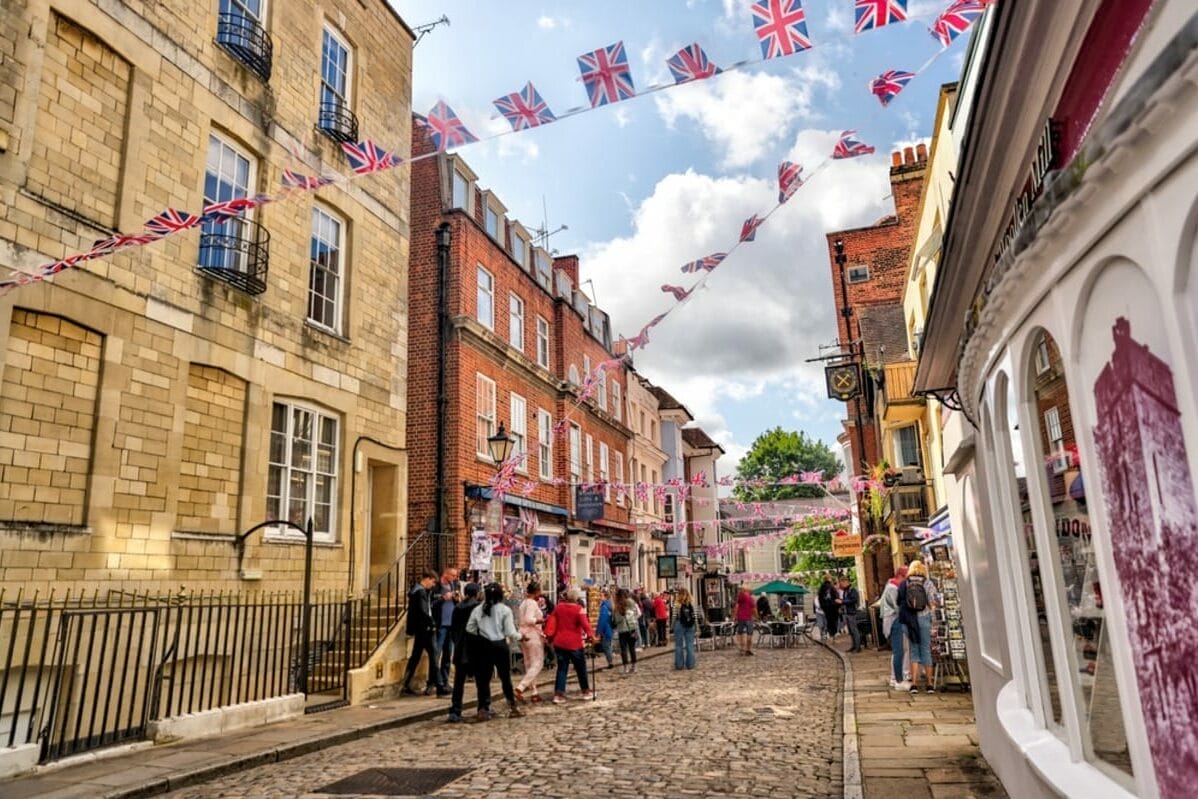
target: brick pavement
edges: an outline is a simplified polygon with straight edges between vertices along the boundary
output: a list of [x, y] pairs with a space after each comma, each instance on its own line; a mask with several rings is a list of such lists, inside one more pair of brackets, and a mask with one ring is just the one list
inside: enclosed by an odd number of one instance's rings
[[932, 695], [922, 693], [914, 695], [889, 689], [887, 679], [890, 662], [889, 653], [867, 650], [857, 655], [847, 655], [851, 664], [859, 748], [865, 799], [970, 799], [974, 798], [1003, 799], [1008, 796], [980, 753], [971, 696], [954, 688]]

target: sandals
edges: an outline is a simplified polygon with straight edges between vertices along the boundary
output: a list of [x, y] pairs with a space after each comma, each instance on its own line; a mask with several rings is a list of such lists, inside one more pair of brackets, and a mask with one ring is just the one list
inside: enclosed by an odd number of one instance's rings
[[521, 704], [527, 703], [524, 692], [521, 688], [517, 687], [514, 690], [514, 694], [517, 701]]

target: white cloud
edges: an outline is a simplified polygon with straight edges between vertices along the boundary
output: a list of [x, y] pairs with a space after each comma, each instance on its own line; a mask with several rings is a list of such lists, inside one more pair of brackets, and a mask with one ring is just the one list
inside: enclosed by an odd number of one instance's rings
[[571, 22], [568, 18], [562, 17], [554, 17], [547, 15], [542, 15], [537, 19], [536, 23], [539, 29], [544, 30], [552, 30], [560, 27], [565, 28], [570, 27]]
[[493, 136], [499, 137], [470, 145], [466, 155], [467, 161], [473, 157], [471, 153], [494, 153], [505, 159], [519, 159], [522, 164], [529, 164], [538, 159], [540, 154], [539, 146], [534, 139], [535, 131], [512, 134], [510, 124], [493, 107], [486, 109], [468, 106], [455, 106], [454, 110], [470, 132], [482, 139]]
[[619, 128], [625, 128], [630, 123], [631, 119], [630, 113], [627, 106], [622, 105], [617, 107], [614, 113], [615, 120]]
[[793, 130], [795, 121], [819, 119], [815, 98], [818, 90], [834, 91], [841, 84], [836, 72], [815, 58], [784, 76], [765, 73], [731, 72], [709, 80], [678, 87], [657, 95], [655, 101], [658, 112], [668, 126], [673, 127], [680, 122], [696, 124], [703, 135], [719, 148], [722, 167], [731, 168], [748, 166], [767, 155], [771, 147], [781, 142]]

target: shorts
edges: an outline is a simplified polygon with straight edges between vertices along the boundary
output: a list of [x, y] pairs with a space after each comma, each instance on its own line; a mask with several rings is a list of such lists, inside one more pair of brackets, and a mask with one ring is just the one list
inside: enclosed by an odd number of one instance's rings
[[918, 618], [920, 639], [918, 643], [912, 638], [908, 629], [908, 636], [910, 643], [910, 658], [912, 663], [918, 663], [928, 667], [933, 665], [931, 646], [932, 631], [931, 626], [931, 614], [921, 614]]
[[737, 621], [735, 625], [735, 634], [740, 635], [748, 635], [753, 633], [754, 629], [754, 623], [751, 621]]

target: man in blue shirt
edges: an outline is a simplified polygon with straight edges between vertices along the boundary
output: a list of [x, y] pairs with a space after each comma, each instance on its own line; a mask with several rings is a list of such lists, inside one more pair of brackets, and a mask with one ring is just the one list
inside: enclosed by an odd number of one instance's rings
[[[443, 687], [449, 685], [450, 666], [453, 661], [454, 642], [450, 632], [454, 610], [461, 599], [458, 568], [447, 567], [442, 572], [433, 603], [433, 615], [438, 625], [436, 641], [436, 648], [439, 655], [439, 678], [438, 685]], [[438, 696], [442, 696], [442, 689], [438, 688]]]

